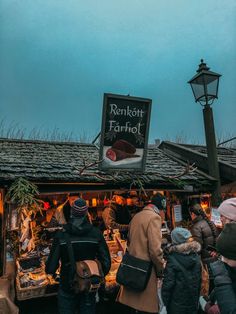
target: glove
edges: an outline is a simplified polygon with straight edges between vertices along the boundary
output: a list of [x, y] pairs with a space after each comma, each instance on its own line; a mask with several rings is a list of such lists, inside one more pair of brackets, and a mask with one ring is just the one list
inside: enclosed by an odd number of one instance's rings
[[164, 271], [163, 270], [159, 270], [157, 271], [156, 272], [156, 276], [158, 279], [162, 279], [164, 276], [163, 277]]
[[221, 286], [226, 284], [230, 284], [232, 283], [231, 278], [230, 278], [227, 270], [223, 262], [219, 261], [217, 261], [215, 262], [210, 264], [210, 267], [214, 277], [214, 282], [215, 286]]

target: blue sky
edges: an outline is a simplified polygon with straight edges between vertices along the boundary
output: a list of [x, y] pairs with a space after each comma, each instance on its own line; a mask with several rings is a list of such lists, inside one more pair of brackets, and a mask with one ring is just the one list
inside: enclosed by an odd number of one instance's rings
[[191, 88], [186, 82], [194, 76], [202, 57], [213, 71], [222, 74], [219, 90], [219, 98], [213, 105], [216, 135], [225, 138], [236, 135], [236, 88], [236, 2], [232, 0], [200, 0], [196, 1], [182, 0], [112, 0], [33, 0], [0, 0], [0, 118], [8, 125], [15, 123], [29, 131], [35, 128], [45, 131], [57, 127], [61, 132], [72, 133], [76, 136], [83, 134], [92, 139], [97, 135], [101, 127], [103, 93], [129, 94], [134, 96], [151, 98], [153, 102], [149, 138], [150, 144], [156, 139], [174, 139], [178, 136], [184, 136], [187, 141], [198, 142], [204, 141], [204, 133], [202, 107], [194, 102]]

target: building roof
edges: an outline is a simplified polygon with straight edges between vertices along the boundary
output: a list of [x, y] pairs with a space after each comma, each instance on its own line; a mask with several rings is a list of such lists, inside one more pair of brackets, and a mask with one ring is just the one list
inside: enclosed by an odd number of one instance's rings
[[[54, 142], [34, 140], [26, 140], [0, 139], [0, 183], [2, 184], [11, 182], [20, 177], [23, 177], [37, 183], [92, 183], [90, 184], [102, 183], [106, 185], [111, 184], [120, 186], [125, 184], [130, 185], [136, 179], [141, 180], [146, 187], [176, 186], [178, 182], [174, 179], [167, 178], [167, 176], [174, 176], [182, 173], [185, 169], [186, 165], [170, 157], [164, 152], [156, 146], [150, 146], [148, 149], [145, 172], [141, 174], [121, 172], [113, 176], [99, 171], [97, 164], [85, 170], [81, 176], [79, 173], [84, 166], [84, 162], [89, 163], [93, 163], [99, 160], [99, 149], [93, 144], [87, 144], [67, 142]], [[180, 177], [182, 182], [203, 188], [203, 186], [209, 188], [214, 179], [198, 170], [197, 170], [192, 173], [188, 173]]]
[[[173, 156], [180, 160], [187, 162], [188, 161], [191, 163], [195, 163], [198, 168], [207, 173], [208, 173], [207, 152], [206, 146], [201, 145], [179, 144], [171, 142], [165, 141], [159, 145], [159, 148], [166, 152], [169, 156]], [[217, 147], [218, 160], [219, 164], [220, 175], [222, 183], [226, 183], [236, 181], [236, 149], [233, 148]]]

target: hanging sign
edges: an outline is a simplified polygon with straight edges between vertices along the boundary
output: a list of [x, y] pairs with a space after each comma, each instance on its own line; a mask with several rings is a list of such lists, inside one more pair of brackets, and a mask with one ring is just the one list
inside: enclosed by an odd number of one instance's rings
[[151, 100], [149, 99], [134, 97], [111, 94], [104, 94], [103, 114], [101, 135], [100, 156], [101, 163], [100, 164], [100, 170], [134, 170], [144, 171], [145, 167], [147, 149], [151, 107]]

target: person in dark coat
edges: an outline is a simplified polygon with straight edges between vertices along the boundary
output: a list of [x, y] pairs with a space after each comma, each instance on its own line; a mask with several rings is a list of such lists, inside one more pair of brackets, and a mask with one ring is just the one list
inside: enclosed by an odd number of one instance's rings
[[120, 232], [122, 236], [126, 238], [127, 237], [129, 224], [131, 220], [131, 216], [128, 210], [127, 206], [125, 206], [125, 200], [123, 196], [119, 195], [114, 195], [109, 205], [104, 210], [102, 214], [102, 216], [105, 226], [105, 228], [110, 229], [119, 229]]
[[194, 239], [195, 240], [201, 244], [201, 258], [203, 263], [205, 264], [209, 264], [209, 263], [214, 261], [214, 256], [213, 258], [208, 248], [210, 246], [215, 247], [216, 243], [217, 235], [217, 229], [213, 222], [210, 221], [203, 210], [199, 204], [195, 204], [194, 206], [190, 207], [190, 212], [192, 220], [191, 233]]
[[197, 314], [198, 310], [198, 306], [201, 283], [201, 263], [199, 254], [198, 254], [201, 248], [200, 244], [196, 241], [192, 240], [192, 235], [187, 229], [178, 227], [171, 232], [172, 245], [169, 249], [169, 253], [166, 264], [161, 292], [163, 302], [166, 307], [168, 314]]
[[54, 238], [50, 254], [46, 262], [46, 273], [54, 275], [61, 262], [60, 277], [60, 285], [58, 295], [58, 309], [60, 314], [74, 314], [78, 308], [80, 314], [95, 314], [95, 293], [82, 293], [78, 296], [73, 292], [72, 285], [74, 274], [72, 274], [65, 233], [68, 233], [72, 245], [75, 261], [88, 260], [93, 260], [98, 259], [100, 262], [105, 276], [109, 272], [111, 264], [110, 255], [107, 245], [100, 230], [92, 225], [90, 223], [88, 219], [88, 209], [86, 203], [83, 199], [78, 199], [73, 202], [71, 209], [71, 217], [68, 223], [64, 225], [62, 231], [58, 231]]
[[200, 204], [196, 204], [190, 207], [190, 212], [192, 220], [192, 226], [190, 231], [194, 239], [201, 244], [201, 258], [203, 265], [208, 269], [209, 277], [209, 294], [214, 287], [213, 277], [209, 265], [213, 262], [217, 260], [217, 255], [212, 251], [215, 247], [218, 234], [217, 229], [214, 223], [210, 221], [201, 207]]
[[210, 265], [214, 278], [215, 287], [213, 291], [214, 296], [220, 309], [221, 314], [236, 314], [236, 223], [234, 222], [232, 223], [227, 223], [221, 233], [217, 241], [216, 247], [218, 252], [222, 255], [222, 259], [210, 264]]

